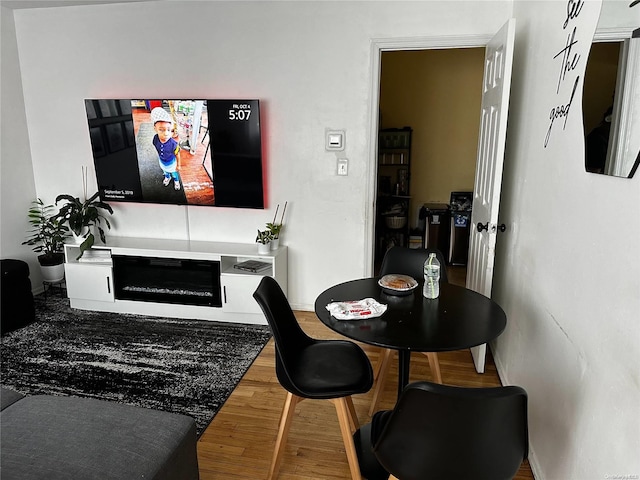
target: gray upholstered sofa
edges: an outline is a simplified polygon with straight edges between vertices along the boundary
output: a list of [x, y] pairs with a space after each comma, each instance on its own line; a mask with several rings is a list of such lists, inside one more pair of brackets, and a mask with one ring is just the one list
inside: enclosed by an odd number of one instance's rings
[[192, 417], [86, 398], [40, 395], [27, 397], [3, 387], [0, 391], [1, 408], [0, 417], [0, 477], [4, 480], [20, 479], [75, 480], [143, 479], [190, 480], [199, 478], [196, 445], [196, 432], [195, 423]]

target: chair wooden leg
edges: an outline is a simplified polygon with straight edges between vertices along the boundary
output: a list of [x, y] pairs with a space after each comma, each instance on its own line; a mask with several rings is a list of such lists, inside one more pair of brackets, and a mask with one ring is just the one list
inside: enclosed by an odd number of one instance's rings
[[285, 448], [287, 438], [295, 410], [297, 404], [304, 399], [288, 392], [284, 405], [280, 421], [273, 457], [268, 476], [268, 480], [276, 479], [279, 470]]
[[376, 364], [373, 370], [373, 375], [374, 381], [377, 379], [380, 373], [382, 367], [384, 356], [385, 356], [388, 349], [382, 348], [380, 348], [380, 350]]
[[353, 438], [353, 433], [351, 429], [352, 420], [350, 420], [351, 414], [349, 405], [350, 397], [343, 397], [331, 400], [336, 408], [340, 428], [342, 435], [348, 462], [350, 469], [352, 480], [362, 480], [357, 455]]
[[351, 396], [345, 398], [349, 415], [349, 422], [352, 434], [356, 432], [360, 427], [356, 411]]
[[438, 358], [436, 352], [424, 352], [428, 359], [431, 371], [432, 371], [436, 383], [442, 384], [442, 378]]
[[382, 392], [384, 388], [384, 381], [390, 364], [391, 356], [393, 352], [391, 349], [384, 349], [381, 354], [382, 356], [378, 363], [378, 374], [369, 411], [369, 416], [372, 416], [376, 409], [380, 399]]

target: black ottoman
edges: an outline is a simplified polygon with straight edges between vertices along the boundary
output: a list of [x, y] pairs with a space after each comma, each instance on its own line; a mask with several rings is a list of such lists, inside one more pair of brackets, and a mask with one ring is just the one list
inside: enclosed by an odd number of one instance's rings
[[35, 319], [35, 308], [31, 282], [29, 276], [29, 267], [27, 263], [21, 260], [11, 259], [0, 259], [2, 272], [0, 282], [1, 297], [0, 318], [0, 336], [4, 334], [32, 323]]

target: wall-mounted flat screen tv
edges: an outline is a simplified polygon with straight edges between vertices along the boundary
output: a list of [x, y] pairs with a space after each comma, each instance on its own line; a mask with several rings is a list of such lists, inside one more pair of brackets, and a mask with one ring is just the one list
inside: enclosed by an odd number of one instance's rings
[[107, 99], [86, 99], [85, 105], [99, 192], [102, 200], [107, 201], [255, 208], [264, 208], [262, 149], [259, 100], [191, 100]]

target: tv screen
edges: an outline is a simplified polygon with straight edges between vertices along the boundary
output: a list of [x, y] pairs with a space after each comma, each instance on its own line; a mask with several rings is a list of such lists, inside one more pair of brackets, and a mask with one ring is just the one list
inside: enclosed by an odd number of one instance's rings
[[85, 99], [85, 106], [99, 192], [102, 200], [108, 201], [256, 208], [264, 208], [259, 100], [158, 100], [134, 99]]

